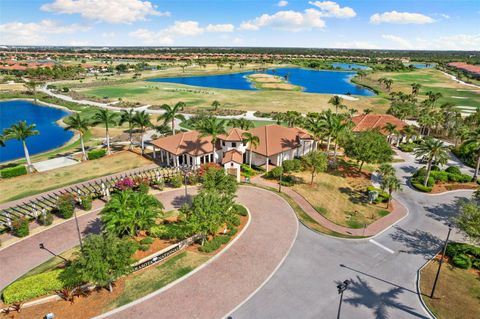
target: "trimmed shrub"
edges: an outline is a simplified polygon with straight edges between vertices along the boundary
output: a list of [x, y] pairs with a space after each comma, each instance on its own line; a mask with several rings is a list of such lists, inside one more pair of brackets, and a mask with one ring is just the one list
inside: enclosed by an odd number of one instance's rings
[[247, 209], [243, 206], [239, 204], [236, 204], [235, 207], [236, 213], [242, 216], [247, 216], [248, 214], [248, 213]]
[[295, 171], [295, 164], [294, 160], [286, 160], [284, 161], [283, 161], [282, 165], [284, 172], [288, 173], [291, 172]]
[[229, 219], [229, 223], [230, 227], [231, 225], [235, 226], [239, 226], [241, 222], [239, 216], [237, 215], [232, 215]]
[[105, 156], [106, 154], [106, 150], [104, 149], [98, 149], [90, 151], [87, 154], [87, 158], [90, 160], [94, 160]]
[[85, 196], [81, 197], [81, 207], [83, 210], [88, 211], [92, 209], [92, 198], [89, 196]]
[[65, 219], [68, 219], [72, 217], [74, 212], [75, 204], [75, 199], [73, 195], [69, 193], [67, 194], [60, 195], [57, 202], [57, 209], [59, 213], [60, 216]]
[[418, 176], [420, 177], [415, 177], [411, 179], [411, 182], [414, 187], [418, 190], [424, 192], [431, 192], [433, 188], [434, 180], [432, 177], [429, 177], [427, 184], [427, 186], [424, 186], [423, 183], [424, 176]]
[[15, 236], [20, 237], [24, 237], [29, 235], [29, 224], [28, 219], [24, 217], [19, 217], [21, 218], [17, 218], [13, 219], [11, 223], [12, 227], [12, 232]]
[[25, 166], [23, 165], [17, 165], [19, 166], [5, 168], [1, 170], [0, 171], [0, 177], [5, 178], [10, 178], [27, 174], [27, 170]]
[[140, 183], [138, 186], [138, 190], [139, 192], [144, 194], [148, 194], [149, 190], [149, 185], [145, 183]]
[[448, 173], [444, 171], [432, 171], [430, 175], [435, 181], [436, 182], [442, 182], [444, 183], [448, 182], [449, 178], [449, 173]]
[[256, 173], [254, 169], [250, 167], [246, 164], [242, 164], [241, 167], [241, 171], [242, 175], [248, 177], [252, 177], [252, 176], [256, 175]]
[[402, 151], [405, 152], [413, 152], [415, 147], [418, 145], [414, 143], [403, 143], [405, 144], [400, 144], [398, 148]]
[[42, 213], [38, 219], [38, 222], [40, 225], [47, 226], [52, 224], [53, 222], [53, 214], [49, 212], [46, 212], [44, 216]]
[[278, 179], [281, 175], [283, 171], [283, 168], [281, 167], [276, 167], [274, 168], [265, 174], [265, 177], [271, 179]]
[[425, 176], [426, 176], [427, 172], [427, 171], [426, 167], [422, 167], [416, 171], [413, 175], [414, 177]]
[[472, 262], [470, 258], [466, 255], [462, 254], [459, 254], [454, 257], [453, 256], [452, 263], [457, 267], [463, 269], [467, 269], [471, 268], [472, 264]]
[[140, 244], [139, 249], [139, 250], [144, 251], [145, 251], [149, 250], [150, 246], [151, 245], [145, 244]]
[[145, 245], [149, 245], [153, 243], [154, 239], [150, 237], [147, 237], [145, 238], [141, 240], [140, 239], [140, 244]]
[[480, 259], [474, 259], [472, 263], [472, 268], [474, 268], [480, 270]]
[[286, 186], [289, 187], [294, 185], [295, 183], [295, 178], [293, 176], [289, 175], [285, 175], [282, 177], [281, 184], [282, 186]]
[[10, 304], [18, 302], [24, 302], [62, 289], [64, 286], [63, 282], [59, 278], [59, 274], [64, 270], [60, 269], [59, 269], [30, 276], [16, 281], [3, 290], [2, 298], [6, 304]]
[[182, 223], [172, 223], [170, 224], [166, 224], [158, 225], [151, 227], [150, 231], [150, 235], [162, 239], [172, 240], [170, 239], [178, 240], [182, 240], [189, 237], [193, 235], [192, 231], [186, 224]]
[[441, 171], [440, 167], [436, 165], [432, 165], [431, 168], [432, 173], [434, 171]]
[[171, 187], [176, 188], [180, 188], [183, 184], [183, 177], [179, 174], [175, 174], [177, 175], [172, 176], [171, 180], [170, 178], [170, 183]]
[[153, 187], [154, 185], [159, 191], [163, 190], [165, 186], [165, 182], [162, 177], [162, 179], [157, 180], [153, 180], [151, 183]]
[[203, 244], [205, 245], [199, 247], [200, 252], [208, 253], [212, 252], [218, 249], [224, 244], [228, 243], [230, 239], [230, 237], [225, 235], [222, 235], [215, 237], [210, 241]]
[[459, 168], [460, 167], [454, 166], [450, 166], [444, 170], [446, 171], [445, 172], [453, 174], [461, 175], [462, 174]]
[[194, 173], [187, 176], [187, 183], [190, 185], [197, 185], [200, 181], [200, 176], [198, 174]]
[[389, 194], [381, 189], [373, 186], [368, 186], [367, 188], [367, 192], [369, 192], [374, 191], [378, 193], [378, 196], [376, 200], [374, 201], [375, 203], [386, 202], [389, 200]]

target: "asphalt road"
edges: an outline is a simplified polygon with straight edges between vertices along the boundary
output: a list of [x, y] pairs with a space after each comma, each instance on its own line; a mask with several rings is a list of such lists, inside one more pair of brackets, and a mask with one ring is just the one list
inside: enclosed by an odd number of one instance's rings
[[[287, 259], [267, 284], [249, 300], [230, 315], [232, 319], [263, 318], [336, 318], [339, 302], [339, 297], [336, 287], [338, 283], [347, 279], [353, 282], [345, 293], [340, 318], [430, 318], [420, 302], [416, 289], [416, 271], [440, 250], [448, 230], [449, 218], [456, 213], [455, 201], [471, 196], [471, 191], [453, 192], [441, 195], [428, 195], [414, 191], [406, 184], [409, 173], [418, 166], [411, 157], [404, 154], [405, 162], [396, 164], [397, 175], [403, 182], [403, 191], [395, 195], [409, 210], [409, 215], [396, 225], [371, 240], [345, 240], [328, 237], [314, 232], [302, 226], [299, 231], [297, 239]], [[452, 239], [461, 239], [460, 234], [452, 232]]]

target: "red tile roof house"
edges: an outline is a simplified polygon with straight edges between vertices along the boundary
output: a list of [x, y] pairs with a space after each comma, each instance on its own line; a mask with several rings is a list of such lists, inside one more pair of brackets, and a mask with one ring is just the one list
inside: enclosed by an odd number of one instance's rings
[[[378, 129], [382, 134], [390, 138], [390, 142], [398, 144], [404, 139], [404, 135], [401, 132], [407, 124], [407, 123], [403, 121], [392, 115], [386, 114], [375, 114], [371, 113], [369, 114], [363, 114], [352, 118], [352, 121], [355, 125], [352, 130], [354, 132], [362, 132], [374, 129]], [[396, 126], [396, 130], [400, 132], [400, 136], [389, 136], [389, 132], [384, 129], [387, 123], [392, 124]]]
[[307, 131], [299, 128], [290, 128], [278, 125], [269, 125], [255, 128], [248, 131], [259, 138], [260, 143], [250, 150], [250, 145], [244, 144], [242, 135], [245, 131], [235, 128], [230, 129], [227, 134], [219, 135], [214, 149], [210, 136], [201, 137], [201, 133], [195, 130], [159, 138], [150, 142], [154, 150], [154, 158], [158, 158], [164, 165], [177, 167], [183, 165], [197, 166], [205, 163], [214, 162], [222, 164], [227, 172], [236, 176], [238, 181], [240, 177], [240, 165], [249, 161], [251, 151], [252, 155], [252, 165], [263, 166], [267, 171], [272, 167], [281, 165], [283, 161], [306, 155], [316, 148], [313, 138]]

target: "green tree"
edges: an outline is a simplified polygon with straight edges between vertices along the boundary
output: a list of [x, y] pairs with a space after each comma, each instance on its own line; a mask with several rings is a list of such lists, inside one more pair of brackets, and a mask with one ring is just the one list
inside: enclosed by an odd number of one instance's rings
[[163, 215], [163, 205], [153, 196], [140, 192], [136, 192], [132, 190], [127, 190], [114, 193], [109, 201], [100, 213], [100, 215], [103, 225], [103, 229], [118, 236], [133, 236], [138, 235], [138, 232], [142, 230], [148, 231], [155, 223], [157, 219]]
[[162, 104], [161, 108], [164, 112], [163, 114], [159, 116], [157, 120], [161, 121], [161, 120], [165, 123], [171, 123], [172, 133], [172, 135], [175, 135], [175, 119], [182, 120], [180, 121], [185, 121], [185, 119], [184, 115], [179, 113], [184, 107], [184, 106], [183, 102], [178, 102], [178, 103], [173, 106], [173, 107], [167, 104]]
[[313, 185], [314, 178], [319, 172], [323, 172], [326, 171], [327, 167], [327, 157], [323, 152], [317, 151], [312, 151], [302, 158], [305, 167], [309, 170], [311, 174], [311, 178], [310, 185]]
[[284, 121], [286, 122], [288, 127], [293, 127], [301, 123], [302, 121], [302, 114], [296, 111], [287, 111], [284, 115]]
[[243, 130], [249, 130], [255, 126], [253, 121], [249, 120], [245, 118], [233, 118], [228, 121], [228, 125], [232, 127], [239, 128]]
[[383, 190], [388, 190], [389, 196], [389, 198], [387, 202], [387, 208], [389, 208], [390, 203], [392, 199], [392, 192], [401, 190], [401, 184], [397, 177], [394, 175], [388, 175], [382, 178], [381, 186]]
[[5, 141], [6, 143], [6, 139], [4, 135], [2, 134], [0, 134], [0, 147], [4, 147], [6, 146]]
[[434, 161], [439, 164], [445, 164], [448, 159], [448, 148], [442, 141], [431, 138], [427, 138], [420, 144], [414, 149], [414, 153], [417, 158], [422, 158], [427, 160], [427, 174], [425, 175], [424, 184], [425, 188], [427, 186], [429, 175], [430, 177], [431, 167]]
[[339, 126], [341, 120], [338, 114], [333, 113], [330, 109], [320, 114], [321, 120], [321, 122], [325, 132], [325, 136], [327, 136], [327, 147], [326, 152], [328, 155], [330, 148], [331, 142], [336, 130]]
[[144, 110], [142, 111], [137, 111], [134, 118], [134, 121], [139, 128], [140, 128], [141, 134], [141, 148], [142, 156], [144, 153], [144, 138], [145, 132], [147, 127], [152, 127], [152, 123], [151, 123], [149, 114]]
[[417, 83], [412, 83], [411, 86], [412, 90], [411, 94], [415, 96], [418, 95], [419, 91], [421, 87], [421, 84]]
[[24, 85], [31, 94], [33, 94], [35, 104], [37, 101], [37, 89], [38, 87], [43, 85], [45, 83], [41, 82], [32, 80], [29, 81], [24, 83]]
[[465, 142], [464, 141], [464, 146], [470, 149], [472, 152], [477, 154], [477, 161], [475, 171], [473, 177], [473, 182], [477, 181], [480, 167], [480, 128], [477, 128], [477, 129], [470, 132], [467, 136], [467, 138]]
[[133, 109], [128, 109], [130, 110], [122, 110], [122, 113], [120, 118], [119, 125], [123, 125], [124, 123], [128, 123], [129, 131], [129, 143], [130, 141], [129, 149], [133, 149], [133, 141], [132, 136], [134, 127], [137, 125], [135, 121], [135, 113]]
[[219, 101], [215, 100], [214, 100], [211, 105], [214, 109], [216, 112], [217, 110], [221, 105], [221, 103]]
[[214, 156], [214, 162], [216, 162], [216, 152], [215, 148], [216, 142], [218, 138], [218, 135], [222, 134], [226, 134], [225, 125], [226, 125], [226, 121], [224, 120], [220, 120], [214, 117], [210, 117], [212, 118], [206, 118], [201, 124], [199, 128], [198, 128], [200, 132], [202, 137], [209, 136], [211, 136], [211, 140], [212, 148]]
[[248, 145], [249, 151], [249, 165], [251, 168], [252, 164], [252, 158], [253, 154], [252, 152], [253, 148], [255, 148], [259, 145], [260, 141], [259, 137], [253, 134], [248, 132], [244, 132], [242, 135], [244, 145]]
[[396, 134], [397, 130], [396, 131], [397, 126], [391, 123], [386, 123], [384, 127], [384, 128], [389, 134], [387, 138], [387, 139], [390, 144], [392, 140], [392, 136]]
[[23, 146], [25, 158], [27, 163], [27, 168], [29, 172], [33, 172], [33, 167], [31, 161], [28, 149], [26, 143], [27, 138], [41, 134], [38, 130], [35, 130], [36, 124], [28, 125], [26, 121], [20, 121], [5, 129], [3, 133], [5, 139], [7, 140], [11, 139], [15, 139], [21, 142]]
[[273, 120], [277, 122], [276, 123], [277, 125], [281, 125], [285, 120], [285, 113], [279, 112], [278, 113], [274, 113], [272, 117]]
[[361, 172], [364, 163], [379, 164], [389, 162], [392, 160], [393, 152], [385, 137], [377, 130], [371, 130], [357, 134], [347, 140], [344, 146], [345, 151], [345, 155], [356, 160], [359, 164], [359, 172]]
[[60, 277], [68, 286], [73, 287], [80, 283], [90, 283], [102, 287], [108, 287], [110, 293], [113, 289], [112, 284], [120, 277], [131, 272], [131, 266], [134, 261], [131, 256], [135, 251], [135, 246], [132, 240], [123, 240], [111, 234], [101, 234], [99, 235], [93, 234], [87, 236], [83, 242], [83, 248], [78, 254], [76, 259], [61, 273]]
[[457, 217], [454, 218], [455, 225], [469, 240], [475, 243], [480, 243], [480, 207], [478, 202], [472, 201], [464, 201], [460, 206], [460, 211]]
[[395, 176], [395, 171], [394, 167], [390, 164], [387, 163], [383, 163], [379, 166], [378, 171], [382, 179], [384, 179], [390, 176]]
[[336, 95], [334, 95], [329, 99], [328, 103], [335, 107], [335, 114], [338, 114], [338, 109], [342, 109], [347, 107], [344, 105], [343, 104], [343, 100], [340, 96]]
[[93, 117], [93, 121], [92, 125], [97, 125], [101, 124], [105, 126], [105, 131], [107, 150], [107, 155], [111, 154], [110, 143], [109, 127], [117, 125], [117, 116], [118, 114], [109, 110], [105, 109], [98, 109], [95, 113]]
[[238, 186], [236, 180], [233, 176], [226, 174], [223, 168], [211, 167], [207, 169], [202, 177], [202, 183], [200, 191], [215, 192], [224, 195], [229, 196], [233, 196], [236, 192]]
[[72, 115], [65, 119], [65, 123], [68, 125], [63, 129], [68, 130], [69, 130], [73, 129], [78, 131], [80, 136], [80, 141], [82, 153], [82, 160], [88, 160], [87, 155], [85, 149], [84, 141], [84, 137], [87, 133], [89, 129], [90, 123], [87, 119], [83, 118], [79, 113], [74, 113], [76, 114]]

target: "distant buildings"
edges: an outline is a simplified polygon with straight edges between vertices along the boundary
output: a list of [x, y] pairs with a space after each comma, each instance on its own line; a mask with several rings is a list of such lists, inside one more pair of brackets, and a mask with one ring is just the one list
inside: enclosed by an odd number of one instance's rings
[[479, 79], [480, 79], [480, 66], [478, 65], [473, 65], [462, 62], [452, 62], [447, 64], [450, 67], [456, 68], [472, 75], [474, 78]]

